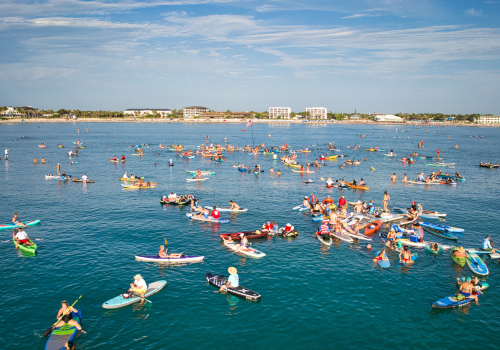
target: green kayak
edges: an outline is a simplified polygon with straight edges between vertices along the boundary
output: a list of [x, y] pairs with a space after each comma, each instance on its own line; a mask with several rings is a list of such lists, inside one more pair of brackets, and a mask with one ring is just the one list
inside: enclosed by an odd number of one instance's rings
[[[34, 244], [31, 246], [26, 246], [22, 244], [18, 244], [18, 249], [23, 253], [34, 255], [36, 252], [37, 246], [34, 242], [30, 240], [31, 244], [32, 243]], [[14, 246], [16, 243], [14, 237], [13, 236], [13, 240]]]
[[457, 247], [453, 246], [450, 253], [450, 256], [453, 262], [457, 264], [462, 267], [464, 267], [467, 259], [465, 258], [467, 257], [456, 257], [455, 258], [454, 253], [457, 249]]

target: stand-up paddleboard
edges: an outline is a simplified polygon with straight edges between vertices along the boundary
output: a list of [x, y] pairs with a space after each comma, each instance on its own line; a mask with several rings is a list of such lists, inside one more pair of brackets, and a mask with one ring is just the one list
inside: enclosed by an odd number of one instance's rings
[[[76, 335], [78, 331], [76, 327], [68, 324], [62, 326], [54, 329], [51, 333], [45, 347], [45, 350], [59, 350], [66, 349], [65, 345], [68, 341], [72, 341]], [[72, 312], [73, 321], [74, 320], [81, 324], [81, 310], [77, 310], [78, 313]]]
[[[467, 305], [473, 301], [473, 299], [464, 299], [460, 301], [456, 298], [457, 296], [458, 295], [453, 295], [444, 298], [437, 301], [432, 304], [432, 307], [439, 308], [450, 308], [461, 307]], [[482, 294], [479, 290], [477, 293], [478, 295], [482, 295]]]
[[[21, 227], [24, 227], [21, 225], [8, 224], [4, 225], [0, 225], [0, 230], [4, 230], [13, 229]], [[22, 223], [26, 226], [33, 226], [39, 224], [40, 224], [41, 220], [34, 220], [36, 221], [24, 222]]]
[[[129, 298], [125, 298], [122, 293], [120, 295], [114, 298], [109, 300], [102, 304], [102, 307], [106, 309], [114, 309], [123, 307], [140, 301], [142, 297], [135, 295]], [[167, 281], [163, 280], [155, 282], [148, 285], [148, 288], [145, 294], [146, 298], [158, 292], [162, 289], [167, 285]]]
[[261, 258], [265, 256], [266, 256], [266, 254], [255, 249], [251, 248], [242, 248], [238, 250], [241, 244], [227, 241], [224, 241], [224, 244], [230, 249], [239, 253], [256, 258]]
[[[412, 261], [415, 261], [417, 259], [418, 255], [417, 253], [412, 253], [410, 258], [411, 258]], [[396, 264], [399, 266], [406, 266], [410, 264], [406, 263], [400, 261]]]
[[333, 239], [329, 236], [328, 237], [324, 237], [320, 234], [318, 233], [316, 234], [318, 239], [321, 243], [326, 245], [329, 246], [333, 243]]
[[[390, 261], [388, 260], [384, 260], [380, 259], [382, 260], [377, 260], [378, 265], [383, 268], [389, 268], [390, 266]], [[377, 251], [376, 254], [377, 257], [380, 252], [381, 251], [379, 251]]]
[[[228, 207], [223, 207], [215, 206], [219, 212], [237, 212], [235, 213], [243, 212], [247, 212], [248, 210], [247, 208], [231, 209]], [[208, 209], [212, 210], [214, 206], [205, 206], [206, 209]]]
[[355, 234], [351, 233], [346, 230], [344, 230], [341, 232], [345, 235], [349, 236], [353, 238], [359, 239], [361, 240], [372, 241], [372, 239], [362, 234]]
[[473, 273], [484, 276], [488, 275], [489, 273], [488, 267], [485, 265], [483, 261], [477, 254], [473, 253], [467, 252], [467, 259], [466, 261], [468, 266], [471, 270]]
[[[257, 300], [261, 299], [261, 295], [255, 292], [241, 286], [234, 288], [227, 288], [227, 292], [234, 295], [244, 298], [248, 300]], [[220, 288], [222, 285], [227, 283], [227, 276], [210, 273], [206, 273], [206, 278], [209, 283], [215, 286]]]
[[204, 258], [204, 256], [184, 256], [184, 255], [180, 257], [168, 257], [164, 258], [157, 255], [146, 256], [142, 256], [138, 255], [140, 256], [134, 256], [137, 261], [149, 262], [164, 263], [172, 264], [187, 263], [191, 263], [202, 262]]
[[185, 180], [189, 182], [198, 181], [205, 181], [209, 179], [210, 178], [199, 178], [201, 179], [193, 178], [189, 178]]
[[215, 219], [209, 216], [208, 218], [200, 217], [196, 216], [191, 213], [187, 213], [186, 216], [191, 219], [196, 220], [212, 222], [219, 223], [229, 223], [230, 221], [226, 219]]

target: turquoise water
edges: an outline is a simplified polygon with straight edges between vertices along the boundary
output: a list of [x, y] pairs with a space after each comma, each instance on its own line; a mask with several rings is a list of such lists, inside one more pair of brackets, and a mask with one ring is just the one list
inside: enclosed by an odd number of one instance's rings
[[[498, 226], [499, 170], [479, 168], [478, 161], [499, 161], [498, 129], [441, 127], [423, 128], [386, 126], [315, 126], [309, 125], [273, 126], [261, 123], [254, 126], [255, 144], [278, 145], [287, 143], [297, 149], [315, 144], [322, 149], [299, 157], [300, 161], [317, 159], [331, 140], [346, 154], [357, 159], [369, 158], [360, 165], [339, 170], [340, 161], [331, 161], [310, 177], [313, 183], [267, 156], [249, 156], [242, 152], [229, 153], [225, 163], [215, 165], [205, 158], [180, 159], [172, 152], [158, 149], [158, 144], [182, 144], [193, 149], [204, 142], [207, 134], [214, 143], [223, 143], [225, 136], [232, 145], [252, 144], [250, 130], [242, 132], [243, 125], [224, 125], [83, 123], [79, 124], [42, 124], [0, 125], [0, 149], [9, 148], [9, 162], [0, 162], [1, 223], [9, 223], [15, 210], [23, 220], [41, 219], [43, 225], [25, 229], [39, 246], [37, 257], [24, 257], [14, 250], [10, 231], [0, 231], [0, 264], [5, 292], [0, 313], [0, 349], [43, 349], [46, 341], [40, 334], [53, 323], [62, 299], [72, 302], [85, 293], [76, 306], [82, 310], [83, 327], [89, 334], [79, 334], [74, 342], [78, 349], [185, 349], [273, 348], [321, 348], [339, 346], [346, 348], [467, 348], [478, 346], [494, 349], [497, 340], [500, 270], [498, 262], [485, 257], [490, 273], [490, 288], [480, 299], [480, 305], [445, 312], [431, 312], [431, 303], [455, 292], [455, 276], [472, 276], [471, 270], [453, 265], [448, 254], [433, 257], [418, 249], [419, 258], [410, 268], [397, 268], [397, 253], [389, 253], [391, 268], [382, 271], [370, 260], [383, 242], [375, 239], [372, 250], [367, 252], [366, 243], [350, 244], [343, 242], [325, 248], [313, 236], [317, 226], [308, 215], [290, 210], [312, 191], [318, 198], [346, 196], [347, 201], [374, 199], [380, 205], [386, 188], [391, 197], [390, 207], [409, 205], [413, 199], [422, 203], [424, 208], [447, 212], [446, 224], [467, 229], [458, 242], [468, 248], [479, 246], [486, 233], [499, 243]], [[375, 146], [388, 150], [391, 146], [399, 156], [415, 150], [418, 141], [425, 140], [421, 154], [433, 156], [438, 146], [445, 161], [454, 163], [467, 180], [455, 186], [423, 186], [389, 182], [392, 173], [413, 178], [420, 172], [437, 171], [420, 160], [407, 167], [381, 153], [346, 150], [347, 145]], [[259, 260], [237, 256], [221, 245], [220, 233], [256, 229], [269, 220], [276, 220], [281, 226], [290, 221], [300, 232], [299, 239], [269, 238], [253, 244], [268, 255]], [[221, 214], [232, 222], [220, 225], [187, 220], [185, 208], [159, 205], [160, 196], [173, 191], [178, 194], [191, 193], [202, 199], [201, 205], [226, 205], [231, 198], [250, 212], [235, 215]], [[141, 273], [148, 284], [165, 278], [169, 285], [151, 298], [152, 304], [105, 311], [100, 305], [126, 289], [136, 273]], [[260, 293], [263, 299], [257, 303], [218, 293], [204, 281], [206, 272], [226, 273], [229, 266], [237, 267], [242, 285]], [[134, 261], [134, 254], [155, 254], [166, 237], [170, 251], [205, 256], [204, 263], [180, 266], [166, 266]], [[365, 178], [370, 191], [327, 189], [319, 178]], [[145, 176], [159, 188], [139, 191], [122, 190], [118, 179], [125, 171]], [[54, 174], [57, 162], [67, 174], [80, 177], [84, 172], [97, 183], [87, 185], [43, 179], [45, 174]], [[202, 183], [186, 183], [186, 170], [213, 169], [217, 175]], [[251, 167], [259, 163], [266, 172], [258, 176], [239, 172], [230, 166], [239, 162]], [[74, 160], [79, 164], [71, 166], [66, 153], [78, 138], [87, 146]], [[142, 158], [133, 155], [133, 144], [150, 143]], [[109, 163], [110, 156], [127, 156], [126, 164]], [[284, 172], [280, 179], [267, 173], [271, 166]], [[47, 165], [33, 165], [33, 157], [46, 157]], [[444, 243], [450, 242], [426, 233], [426, 239]], [[47, 150], [36, 147], [45, 141]], [[171, 157], [176, 166], [166, 165]], [[55, 147], [61, 142], [66, 148]]]

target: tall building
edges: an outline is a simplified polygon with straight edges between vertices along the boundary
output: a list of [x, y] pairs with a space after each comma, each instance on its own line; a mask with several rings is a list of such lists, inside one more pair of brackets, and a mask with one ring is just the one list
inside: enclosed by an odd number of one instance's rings
[[189, 119], [189, 118], [193, 118], [198, 116], [202, 113], [204, 113], [209, 112], [209, 108], [198, 106], [191, 106], [189, 107], [184, 107], [183, 112], [183, 117]]
[[310, 108], [306, 108], [306, 112], [309, 112], [310, 118], [313, 119], [327, 119], [327, 109], [323, 107], [312, 107]]
[[279, 117], [280, 117], [283, 119], [290, 119], [291, 112], [291, 108], [289, 107], [270, 107], [269, 110], [269, 118], [273, 118], [275, 119]]

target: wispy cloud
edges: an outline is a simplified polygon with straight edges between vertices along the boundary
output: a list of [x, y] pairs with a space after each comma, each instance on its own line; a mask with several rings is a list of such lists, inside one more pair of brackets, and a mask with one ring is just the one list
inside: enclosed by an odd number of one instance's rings
[[480, 16], [484, 15], [482, 13], [482, 9], [478, 10], [473, 9], [475, 8], [471, 8], [467, 10], [464, 12], [468, 15], [473, 16]]
[[343, 19], [355, 18], [370, 17], [377, 16], [379, 15], [374, 15], [366, 13], [360, 13], [358, 14], [354, 14], [349, 16], [341, 17]]

